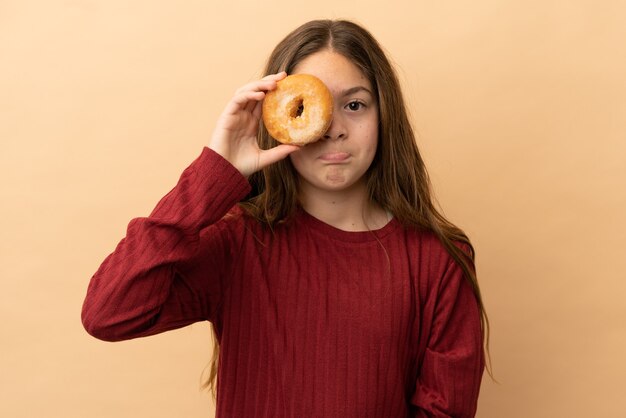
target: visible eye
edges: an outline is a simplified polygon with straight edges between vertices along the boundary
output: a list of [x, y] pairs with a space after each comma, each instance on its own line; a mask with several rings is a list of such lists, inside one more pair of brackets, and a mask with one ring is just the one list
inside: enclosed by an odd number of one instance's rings
[[351, 111], [357, 111], [361, 109], [361, 108], [365, 106], [364, 104], [358, 101], [353, 101], [349, 103], [345, 106]]

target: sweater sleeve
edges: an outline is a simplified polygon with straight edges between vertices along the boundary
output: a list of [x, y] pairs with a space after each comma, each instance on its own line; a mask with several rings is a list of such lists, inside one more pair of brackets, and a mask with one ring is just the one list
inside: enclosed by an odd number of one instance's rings
[[484, 363], [479, 307], [471, 286], [465, 278], [462, 270], [456, 262], [451, 261], [447, 266], [434, 298], [430, 335], [410, 403], [415, 406], [413, 414], [414, 418], [471, 418], [475, 416]]
[[212, 320], [218, 306], [230, 257], [228, 228], [217, 223], [250, 189], [249, 183], [235, 168], [215, 152], [205, 147], [199, 157], [184, 170], [176, 186], [162, 198], [149, 216], [130, 220], [125, 236], [110, 255], [105, 259], [90, 281], [82, 310], [82, 321], [87, 332], [102, 340], [115, 341], [151, 335], [187, 325], [202, 320]]

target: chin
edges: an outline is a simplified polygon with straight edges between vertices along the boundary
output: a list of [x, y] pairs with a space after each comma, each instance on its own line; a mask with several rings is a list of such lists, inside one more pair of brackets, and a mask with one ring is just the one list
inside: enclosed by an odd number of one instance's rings
[[335, 176], [331, 175], [327, 175], [324, 179], [319, 180], [315, 185], [319, 188], [329, 191], [345, 191], [361, 185], [358, 179], [353, 179], [346, 176], [340, 176], [342, 175]]

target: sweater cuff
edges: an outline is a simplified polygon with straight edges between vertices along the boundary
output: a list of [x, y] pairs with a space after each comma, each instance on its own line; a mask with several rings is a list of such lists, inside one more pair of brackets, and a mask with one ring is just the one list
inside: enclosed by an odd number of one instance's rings
[[159, 203], [152, 213], [152, 217], [164, 222], [176, 224], [183, 229], [193, 231], [201, 229], [217, 221], [250, 192], [251, 187], [246, 178], [230, 163], [214, 151], [204, 146], [202, 153], [183, 172], [176, 186]]
[[194, 177], [204, 186], [198, 191], [202, 190], [210, 195], [211, 208], [206, 208], [212, 213], [223, 215], [250, 192], [251, 187], [247, 179], [229, 162], [219, 154], [213, 150], [205, 146], [193, 166], [196, 172]]
[[207, 178], [216, 178], [224, 183], [228, 183], [229, 187], [227, 191], [229, 196], [240, 196], [237, 202], [247, 195], [250, 191], [251, 187], [246, 177], [222, 156], [213, 150], [205, 146], [197, 160], [198, 168], [198, 175]]

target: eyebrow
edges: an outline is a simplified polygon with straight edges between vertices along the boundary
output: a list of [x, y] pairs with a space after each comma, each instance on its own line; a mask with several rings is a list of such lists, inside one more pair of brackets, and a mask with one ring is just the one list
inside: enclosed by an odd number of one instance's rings
[[373, 97], [373, 95], [371, 91], [365, 87], [363, 86], [355, 86], [342, 91], [341, 96], [343, 97], [356, 93], [360, 91], [364, 91], [368, 93]]

